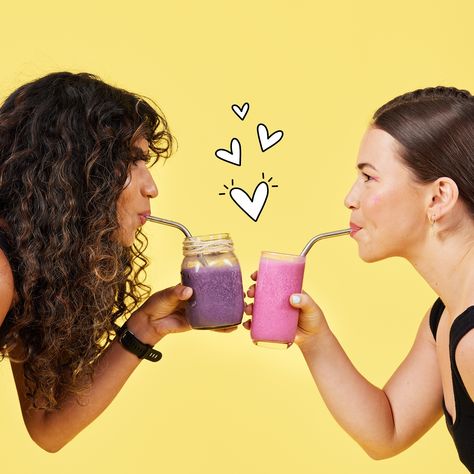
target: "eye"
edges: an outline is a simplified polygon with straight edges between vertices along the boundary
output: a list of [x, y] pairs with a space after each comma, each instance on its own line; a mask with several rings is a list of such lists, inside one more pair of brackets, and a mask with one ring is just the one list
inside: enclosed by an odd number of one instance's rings
[[373, 180], [373, 177], [363, 172], [360, 174], [363, 176], [364, 180], [364, 182], [367, 182]]

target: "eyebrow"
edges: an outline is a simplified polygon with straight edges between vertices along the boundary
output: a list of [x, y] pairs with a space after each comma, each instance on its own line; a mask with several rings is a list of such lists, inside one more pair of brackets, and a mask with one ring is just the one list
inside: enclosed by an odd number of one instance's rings
[[369, 163], [360, 163], [356, 165], [359, 170], [362, 170], [364, 167], [368, 167], [374, 170], [374, 171], [378, 171], [374, 166]]

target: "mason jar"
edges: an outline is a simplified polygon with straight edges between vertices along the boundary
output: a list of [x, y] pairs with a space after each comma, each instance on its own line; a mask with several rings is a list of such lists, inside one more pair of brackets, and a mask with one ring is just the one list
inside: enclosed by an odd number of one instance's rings
[[190, 325], [195, 329], [211, 329], [231, 327], [241, 324], [244, 308], [244, 297], [240, 265], [234, 253], [233, 243], [228, 233], [187, 237], [183, 244], [183, 253], [184, 257], [181, 268], [182, 284], [193, 288], [193, 294], [186, 304], [186, 317]]

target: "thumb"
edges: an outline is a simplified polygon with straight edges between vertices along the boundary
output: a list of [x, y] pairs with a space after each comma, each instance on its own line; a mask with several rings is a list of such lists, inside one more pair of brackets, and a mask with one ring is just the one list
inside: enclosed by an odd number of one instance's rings
[[179, 284], [173, 287], [170, 287], [155, 293], [148, 299], [143, 308], [149, 315], [153, 319], [159, 319], [167, 316], [172, 313], [177, 309], [181, 302], [188, 300], [192, 295], [193, 291], [192, 288]]
[[190, 287], [185, 286], [181, 284], [178, 284], [174, 287], [172, 287], [173, 293], [178, 296], [177, 297], [180, 301], [184, 301], [189, 299], [192, 295], [194, 290]]
[[310, 296], [304, 292], [302, 293], [296, 293], [291, 295], [289, 301], [292, 306], [301, 310], [302, 315], [314, 313], [321, 309], [318, 306]]
[[180, 301], [184, 301], [189, 299], [192, 295], [193, 291], [191, 287], [188, 287], [181, 284], [177, 284], [175, 286], [167, 288], [158, 292], [153, 295], [161, 304], [165, 305], [169, 305], [175, 307]]

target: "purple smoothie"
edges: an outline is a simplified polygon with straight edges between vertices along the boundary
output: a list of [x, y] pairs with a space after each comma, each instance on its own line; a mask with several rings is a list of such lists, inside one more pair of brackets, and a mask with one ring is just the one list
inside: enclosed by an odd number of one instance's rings
[[181, 270], [182, 284], [193, 288], [193, 294], [186, 307], [186, 317], [191, 326], [196, 329], [206, 329], [219, 328], [237, 325], [241, 323], [244, 307], [242, 277], [239, 265], [217, 266], [198, 267]]

